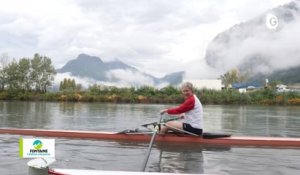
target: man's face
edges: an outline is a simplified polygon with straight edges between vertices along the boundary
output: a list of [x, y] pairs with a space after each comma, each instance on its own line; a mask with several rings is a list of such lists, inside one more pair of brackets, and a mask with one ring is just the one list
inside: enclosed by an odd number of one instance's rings
[[182, 87], [181, 89], [182, 95], [183, 93], [184, 98], [188, 98], [189, 97], [193, 94], [191, 90], [190, 89], [186, 87]]

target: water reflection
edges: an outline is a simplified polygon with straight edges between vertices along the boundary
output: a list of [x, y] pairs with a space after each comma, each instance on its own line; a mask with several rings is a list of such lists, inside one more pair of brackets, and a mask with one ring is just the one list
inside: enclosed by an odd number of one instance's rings
[[59, 110], [63, 115], [68, 116], [76, 116], [78, 115], [78, 111], [81, 111], [81, 108], [82, 104], [80, 103], [76, 103], [72, 102], [70, 103], [62, 102], [60, 103], [59, 104]]
[[52, 110], [48, 103], [44, 102], [0, 102], [1, 112], [1, 127], [8, 127], [29, 128], [43, 128], [43, 126], [48, 125], [51, 121], [52, 114], [51, 116], [51, 114]]
[[168, 172], [179, 173], [205, 173], [204, 168], [205, 162], [205, 158], [203, 152], [208, 151], [216, 151], [221, 152], [230, 150], [230, 147], [209, 147], [201, 145], [183, 144], [161, 143], [157, 143], [155, 148], [159, 150], [159, 158], [157, 164], [153, 163], [148, 167], [150, 171]]
[[[157, 162], [156, 164], [154, 160], [148, 167], [149, 171], [162, 172], [184, 173], [204, 173], [204, 169], [203, 168], [204, 164], [204, 160], [202, 150], [203, 152], [203, 147], [200, 146], [196, 147], [184, 145], [168, 144], [159, 144], [155, 146], [157, 147], [156, 148], [159, 152], [159, 156], [155, 155], [157, 156]], [[151, 159], [155, 159], [155, 157]]]
[[297, 137], [297, 132], [299, 136], [300, 131], [300, 127], [296, 127], [300, 124], [300, 106], [234, 106], [220, 106], [220, 109], [216, 106], [205, 106], [204, 125], [206, 131], [227, 132], [236, 135], [244, 135], [267, 136], [290, 137]]
[[[0, 127], [32, 128], [65, 129], [120, 131], [131, 128], [136, 128], [142, 124], [152, 122], [159, 117], [158, 111], [168, 105], [121, 104], [93, 103], [72, 103], [28, 102], [10, 102], [0, 101]], [[297, 137], [300, 133], [300, 106], [246, 106], [232, 105], [228, 106], [208, 105], [204, 107], [204, 128], [205, 132], [224, 132], [236, 135], [271, 136], [290, 137]]]
[[[163, 143], [159, 142], [154, 144], [152, 150], [146, 170], [152, 172], [161, 172], [184, 173], [198, 173], [200, 174], [205, 172], [204, 170], [205, 160], [203, 152], [227, 152], [231, 150], [231, 147], [221, 146], [215, 147], [196, 144], [176, 143]], [[129, 150], [127, 149], [141, 150], [138, 154], [139, 156], [132, 161], [136, 161], [134, 163], [131, 161], [132, 164], [137, 165], [130, 171], [138, 171], [142, 166], [142, 160], [146, 154], [147, 148], [149, 143], [134, 142], [122, 141], [113, 141], [114, 147]], [[124, 152], [127, 156], [133, 156], [131, 152], [126, 150], [126, 153]], [[116, 161], [116, 166], [118, 163]]]

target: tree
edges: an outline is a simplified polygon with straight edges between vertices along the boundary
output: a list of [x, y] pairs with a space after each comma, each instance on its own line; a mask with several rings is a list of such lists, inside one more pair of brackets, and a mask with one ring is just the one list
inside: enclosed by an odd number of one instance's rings
[[60, 82], [60, 85], [59, 90], [62, 91], [72, 91], [79, 90], [81, 89], [81, 85], [79, 84], [77, 85], [74, 79], [64, 78], [64, 80]]
[[148, 86], [142, 86], [138, 89], [137, 90], [137, 94], [147, 96], [153, 96], [155, 94], [156, 90], [154, 87]]
[[8, 64], [6, 57], [0, 57], [0, 89], [3, 90], [6, 88], [9, 90], [16, 90], [29, 91], [34, 90], [38, 92], [46, 92], [48, 87], [51, 86], [52, 81], [54, 80], [55, 70], [51, 63], [51, 59], [47, 57], [35, 54], [33, 59], [25, 58], [20, 59], [18, 62], [14, 60]]
[[2, 53], [0, 57], [0, 90], [4, 90], [5, 87], [7, 82], [6, 83], [7, 79], [6, 74], [4, 70], [8, 65], [10, 61], [9, 61], [10, 59], [7, 53]]
[[5, 80], [4, 80], [7, 85], [8, 90], [17, 91], [15, 90], [20, 90], [21, 85], [20, 84], [20, 78], [19, 67], [18, 63], [14, 60], [13, 62], [9, 63], [9, 65], [3, 69], [4, 73]]
[[46, 92], [48, 87], [52, 85], [52, 81], [54, 80], [54, 76], [56, 73], [54, 67], [53, 68], [51, 59], [45, 56], [40, 56], [39, 54], [35, 54], [33, 59], [31, 61], [31, 66], [32, 70], [30, 74], [30, 78], [33, 83], [34, 86], [36, 91], [41, 92]]
[[5, 87], [6, 83], [6, 79], [5, 75], [6, 75], [3, 69], [0, 69], [0, 90], [3, 91]]
[[174, 87], [170, 85], [168, 86], [167, 86], [161, 89], [160, 91], [164, 94], [168, 95], [168, 96], [172, 95], [176, 95], [180, 94], [180, 90], [179, 89]]
[[22, 90], [25, 91], [29, 91], [31, 90], [32, 82], [30, 78], [31, 65], [30, 64], [30, 59], [25, 58], [21, 58], [23, 59], [20, 59], [18, 65], [19, 65], [18, 70], [19, 78], [19, 82]]
[[220, 77], [225, 87], [226, 88], [233, 83], [235, 83], [242, 82], [247, 80], [247, 75], [241, 75], [238, 71], [237, 69], [233, 69], [227, 72], [223, 75], [220, 76], [222, 77]]

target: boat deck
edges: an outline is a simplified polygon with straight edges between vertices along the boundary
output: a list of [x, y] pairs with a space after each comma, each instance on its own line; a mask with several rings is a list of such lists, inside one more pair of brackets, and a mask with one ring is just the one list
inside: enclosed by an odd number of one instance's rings
[[[169, 134], [162, 136], [158, 134], [154, 142], [166, 142], [189, 143], [194, 144], [192, 143], [207, 145], [213, 145], [236, 146], [244, 146], [267, 147], [295, 147], [300, 148], [300, 138], [293, 138], [271, 137], [265, 137], [243, 136], [232, 136], [228, 137], [220, 138], [207, 139], [199, 137], [186, 135], [180, 135]], [[113, 132], [84, 131], [72, 130], [56, 130], [34, 129], [28, 129], [6, 128], [0, 128], [0, 134], [30, 135], [34, 136], [49, 137], [62, 137], [66, 138], [89, 139], [114, 140], [125, 141], [139, 141], [148, 142], [151, 138], [151, 134], [143, 133], [128, 133], [128, 134]]]

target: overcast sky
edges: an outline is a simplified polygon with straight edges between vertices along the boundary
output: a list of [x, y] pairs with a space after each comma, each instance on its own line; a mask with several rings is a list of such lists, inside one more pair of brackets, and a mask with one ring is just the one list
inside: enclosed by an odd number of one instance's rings
[[32, 57], [35, 52], [51, 58], [55, 67], [60, 68], [68, 61], [75, 58], [81, 53], [97, 56], [106, 61], [118, 59], [143, 71], [159, 77], [171, 72], [186, 71], [188, 78], [198, 79], [216, 77], [216, 73], [208, 67], [203, 59], [207, 45], [217, 34], [241, 22], [246, 21], [263, 13], [267, 10], [289, 2], [290, 0], [192, 0], [61, 0], [57, 1], [51, 0], [0, 0], [0, 54], [7, 53], [11, 58]]

